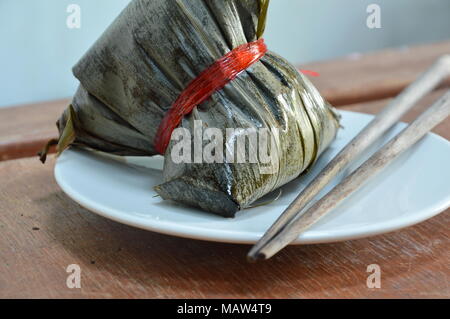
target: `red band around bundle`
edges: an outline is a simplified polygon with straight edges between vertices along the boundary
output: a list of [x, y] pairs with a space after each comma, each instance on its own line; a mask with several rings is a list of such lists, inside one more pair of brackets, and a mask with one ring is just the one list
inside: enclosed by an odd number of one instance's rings
[[240, 73], [248, 68], [262, 58], [268, 51], [263, 39], [260, 40], [239, 46], [225, 55], [204, 71], [195, 79], [189, 84], [174, 103], [161, 122], [155, 138], [155, 150], [161, 154], [164, 154], [169, 144], [173, 130], [177, 128], [185, 115], [189, 114], [198, 105], [204, 102], [215, 92], [221, 89], [228, 83], [236, 78]]

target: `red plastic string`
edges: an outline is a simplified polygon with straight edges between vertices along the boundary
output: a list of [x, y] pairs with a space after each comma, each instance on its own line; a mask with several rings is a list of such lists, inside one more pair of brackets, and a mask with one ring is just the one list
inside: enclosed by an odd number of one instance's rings
[[180, 95], [166, 114], [161, 122], [155, 138], [155, 150], [161, 154], [164, 154], [169, 144], [173, 130], [179, 126], [184, 116], [188, 114], [198, 105], [204, 102], [215, 92], [221, 89], [228, 83], [236, 78], [240, 73], [248, 68], [262, 58], [267, 53], [267, 47], [262, 38], [258, 40], [238, 47], [228, 53], [217, 61], [192, 81]]
[[320, 74], [314, 71], [308, 70], [300, 70], [300, 72], [306, 75], [310, 75], [311, 76], [316, 77], [320, 76]]

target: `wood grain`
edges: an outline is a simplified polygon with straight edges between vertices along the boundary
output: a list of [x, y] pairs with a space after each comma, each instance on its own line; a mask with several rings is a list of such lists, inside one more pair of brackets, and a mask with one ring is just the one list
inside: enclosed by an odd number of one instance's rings
[[69, 101], [68, 99], [22, 106], [0, 109], [0, 161], [32, 156], [36, 155], [42, 148], [45, 143], [52, 138], [57, 137], [56, 121], [68, 105]]
[[[428, 107], [432, 105], [435, 101], [445, 94], [448, 90], [447, 88], [436, 91], [426, 96], [422, 99], [418, 103], [413, 109], [402, 118], [402, 122], [411, 122]], [[340, 109], [365, 113], [372, 114], [376, 114], [380, 112], [392, 99], [384, 99], [365, 103], [361, 103], [340, 107]], [[449, 140], [450, 140], [450, 118], [448, 118], [435, 128], [433, 132]]]
[[[383, 236], [341, 243], [290, 247], [268, 262], [255, 264], [248, 264], [245, 257], [250, 246], [213, 243], [176, 238], [136, 229], [113, 222], [85, 210], [64, 195], [52, 178], [53, 159], [44, 167], [33, 158], [0, 163], [0, 287], [0, 297], [7, 298], [94, 298], [316, 298], [397, 298], [450, 298], [449, 279], [449, 251], [450, 220], [448, 212], [414, 227]], [[82, 270], [81, 289], [67, 289], [66, 284], [67, 274], [64, 269], [71, 264], [79, 264]], [[371, 264], [379, 264], [382, 270], [382, 289], [368, 289], [366, 267]]]
[[[320, 76], [312, 79], [313, 83], [319, 88], [321, 93], [335, 106], [339, 106], [383, 99], [395, 96], [411, 83], [423, 72], [431, 66], [436, 59], [442, 55], [450, 53], [450, 41], [418, 46], [384, 50], [379, 52], [368, 54], [354, 54], [344, 58], [306, 65], [305, 68], [318, 72]], [[450, 86], [450, 78], [443, 82], [443, 86]]]
[[[301, 68], [318, 72], [321, 76], [310, 78], [325, 97], [334, 105], [338, 106], [382, 99], [395, 96], [433, 63], [437, 57], [450, 52], [450, 41], [408, 48], [386, 50], [366, 55], [354, 55], [345, 58], [302, 66]], [[69, 103], [69, 99], [55, 101], [17, 107], [0, 109], [0, 160], [16, 159], [35, 155], [49, 139], [58, 137], [55, 122]], [[450, 84], [450, 80], [444, 84]]]

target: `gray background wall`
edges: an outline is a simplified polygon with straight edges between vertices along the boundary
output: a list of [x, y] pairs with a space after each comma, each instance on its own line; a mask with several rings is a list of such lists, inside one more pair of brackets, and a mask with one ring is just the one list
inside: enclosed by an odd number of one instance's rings
[[[267, 31], [265, 37], [271, 49], [298, 64], [337, 57], [356, 52], [367, 52], [388, 47], [395, 47], [450, 39], [450, 0], [272, 0]], [[70, 69], [121, 10], [125, 7], [129, 0], [0, 0], [0, 107], [67, 97], [72, 95], [76, 88], [77, 82], [72, 75]], [[80, 5], [82, 10], [82, 22], [81, 29], [68, 29], [66, 25], [67, 14], [66, 7], [72, 3]], [[381, 6], [382, 29], [370, 29], [366, 26], [367, 6], [373, 3]]]

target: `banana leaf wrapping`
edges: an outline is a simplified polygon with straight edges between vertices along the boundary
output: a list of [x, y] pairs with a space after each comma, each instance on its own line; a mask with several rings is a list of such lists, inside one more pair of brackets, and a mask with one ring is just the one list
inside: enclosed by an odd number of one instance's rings
[[[71, 105], [57, 122], [60, 133], [59, 148], [60, 152], [72, 144], [122, 156], [151, 156], [156, 154], [154, 140], [161, 120], [185, 87], [203, 71], [231, 50], [243, 44], [258, 40], [263, 30], [268, 0], [133, 0], [73, 69], [74, 74], [81, 83]], [[311, 166], [334, 139], [339, 126], [338, 117], [306, 77], [301, 74], [283, 58], [269, 51], [265, 56], [212, 96], [184, 118], [180, 126], [193, 133], [195, 120], [201, 120], [204, 126], [217, 128], [225, 132], [226, 128], [267, 128], [269, 132], [278, 131], [271, 151], [278, 155], [278, 165], [272, 174], [261, 173], [261, 163], [175, 163], [170, 155], [176, 141], [172, 141], [165, 154], [164, 182], [154, 188], [163, 199], [176, 201], [227, 217], [233, 217], [238, 210], [248, 207], [258, 199], [294, 179]], [[224, 150], [231, 141], [225, 139], [223, 143]]]

